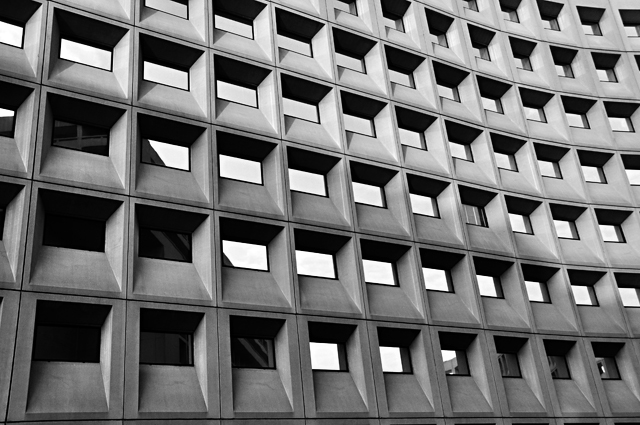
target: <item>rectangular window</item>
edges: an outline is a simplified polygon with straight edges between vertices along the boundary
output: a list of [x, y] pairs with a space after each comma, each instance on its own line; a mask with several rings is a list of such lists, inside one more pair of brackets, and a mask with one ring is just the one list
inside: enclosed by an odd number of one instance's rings
[[311, 366], [313, 370], [338, 371], [347, 371], [348, 369], [346, 350], [345, 345], [340, 343], [328, 343], [310, 342]]
[[278, 46], [281, 49], [300, 54], [309, 57], [313, 57], [313, 53], [312, 46], [310, 40], [304, 40], [298, 37], [294, 37], [288, 34], [284, 35], [279, 33], [277, 36]]
[[393, 14], [387, 12], [383, 9], [383, 23], [387, 28], [401, 32], [405, 32], [405, 30], [403, 21], [403, 17]]
[[336, 11], [345, 12], [356, 16], [358, 15], [356, 1], [351, 1], [351, 2], [340, 0], [335, 0], [334, 3], [334, 7]]
[[630, 185], [640, 185], [640, 169], [625, 169], [625, 172], [628, 178]]
[[360, 134], [371, 137], [376, 137], [375, 125], [373, 120], [343, 113], [344, 124], [345, 126], [345, 130], [349, 132]]
[[366, 184], [356, 182], [352, 182], [354, 197], [354, 201], [357, 203], [369, 205], [383, 208], [386, 207], [384, 192], [382, 187]]
[[614, 132], [634, 132], [634, 128], [630, 118], [620, 117], [608, 117], [608, 120]]
[[261, 162], [249, 160], [231, 156], [220, 154], [219, 157], [219, 173], [220, 177], [262, 185], [262, 166]]
[[516, 353], [498, 353], [498, 361], [501, 372], [501, 376], [503, 377], [518, 378], [522, 377], [519, 364], [518, 357]]
[[453, 288], [451, 280], [450, 272], [446, 270], [427, 268], [423, 267], [422, 270], [425, 283], [425, 289], [434, 291], [445, 292], [453, 292]]
[[326, 254], [299, 250], [295, 251], [297, 274], [300, 275], [309, 276], [332, 279], [336, 279], [337, 275], [335, 265], [334, 256], [330, 254]]
[[579, 239], [578, 231], [574, 222], [573, 221], [559, 220], [553, 219], [554, 225], [558, 238], [565, 239]]
[[393, 83], [401, 85], [412, 88], [415, 88], [415, 83], [414, 79], [413, 74], [396, 70], [389, 69], [389, 73], [390, 81]]
[[514, 57], [516, 63], [516, 67], [527, 71], [532, 71], [532, 67], [531, 62], [529, 57]]
[[543, 28], [550, 30], [556, 31], [560, 31], [560, 27], [557, 19], [553, 17], [545, 16], [541, 16]]
[[317, 105], [299, 101], [284, 97], [283, 98], [283, 109], [284, 115], [309, 121], [316, 123], [320, 122], [318, 107]]
[[340, 67], [345, 68], [361, 73], [366, 73], [366, 68], [364, 58], [361, 58], [341, 53], [336, 52], [336, 64]]
[[55, 119], [54, 121], [52, 145], [57, 147], [75, 150], [88, 153], [105, 156], [109, 156], [109, 141], [110, 129], [84, 124], [72, 123]]
[[149, 8], [153, 9], [185, 19], [189, 18], [188, 0], [144, 0], [144, 5]]
[[258, 93], [256, 88], [251, 88], [217, 80], [216, 83], [216, 97], [221, 99], [255, 108], [258, 108]]
[[437, 84], [437, 89], [439, 97], [448, 99], [456, 102], [460, 102], [459, 92], [458, 91], [457, 87], [452, 87], [446, 86], [439, 84]]
[[188, 262], [192, 262], [192, 235], [188, 233], [184, 233], [139, 227], [139, 242], [138, 255], [142, 257], [173, 261]]
[[547, 303], [551, 303], [548, 291], [547, 284], [543, 282], [529, 281], [525, 280], [525, 284], [529, 301], [534, 302]]
[[106, 222], [92, 219], [57, 215], [51, 214], [45, 214], [43, 238], [43, 245], [55, 247], [98, 252], [104, 252], [105, 248], [105, 242]]
[[600, 27], [598, 23], [583, 23], [582, 25], [585, 35], [596, 36], [602, 36], [602, 33]]
[[542, 176], [546, 177], [562, 179], [562, 176], [559, 164], [555, 162], [543, 160], [538, 160], [538, 165]]
[[379, 346], [382, 368], [383, 373], [401, 373], [408, 374], [412, 373], [412, 368], [410, 356], [410, 352], [408, 347], [401, 347]]
[[469, 145], [452, 142], [449, 142], [449, 146], [452, 157], [467, 161], [474, 162], [471, 146]]
[[543, 108], [540, 108], [524, 106], [525, 114], [527, 120], [535, 121], [545, 123], [547, 122], [545, 114]]
[[425, 142], [424, 133], [401, 128], [399, 128], [399, 133], [400, 141], [402, 145], [414, 147], [414, 148], [426, 150], [426, 144]]
[[223, 266], [237, 268], [265, 271], [269, 270], [267, 246], [227, 240], [222, 240], [223, 262]]
[[141, 162], [146, 164], [157, 165], [165, 167], [188, 171], [190, 170], [190, 149], [187, 147], [143, 138], [141, 149]]
[[187, 333], [152, 332], [141, 330], [140, 335], [140, 356], [139, 360], [140, 364], [164, 365], [179, 366], [194, 366], [193, 349], [193, 334]]
[[[0, 241], [2, 241], [4, 236], [3, 236], [5, 224], [6, 208], [7, 207], [3, 207], [1, 208], [0, 209]], [[1, 304], [1, 300], [0, 298], [0, 302]]]
[[467, 358], [466, 351], [462, 350], [441, 350], [441, 353], [444, 365], [445, 375], [454, 375], [469, 376], [470, 372], [468, 363]]
[[107, 49], [88, 45], [83, 43], [75, 42], [67, 39], [61, 38], [60, 51], [60, 58], [66, 60], [110, 71], [112, 70], [112, 51]]
[[576, 303], [576, 305], [589, 306], [598, 306], [598, 302], [595, 291], [593, 286], [587, 286], [571, 285], [572, 292]]
[[479, 226], [484, 227], [488, 227], [488, 224], [484, 208], [475, 205], [463, 204], [464, 211], [467, 224]]
[[571, 379], [569, 370], [567, 362], [565, 356], [547, 356], [550, 370], [553, 379]]
[[463, 0], [464, 4], [464, 8], [474, 11], [478, 12], [478, 8], [477, 1], [475, 0]]
[[611, 225], [599, 224], [599, 228], [603, 238], [604, 242], [621, 243], [626, 243], [625, 238], [622, 229], [620, 225]]
[[437, 198], [431, 197], [410, 193], [410, 200], [413, 214], [416, 214], [439, 218], [439, 213], [437, 201]]
[[501, 101], [500, 99], [494, 98], [481, 97], [482, 103], [485, 110], [501, 114], [504, 114]]
[[433, 44], [441, 46], [447, 48], [449, 47], [447, 37], [445, 32], [440, 33], [430, 32], [430, 37], [432, 41]]
[[601, 379], [606, 380], [620, 380], [621, 378], [617, 365], [615, 357], [596, 357], [596, 362], [597, 366]]
[[558, 76], [568, 78], [574, 78], [574, 74], [571, 65], [567, 64], [563, 65], [556, 64], [555, 66]]
[[322, 196], [327, 196], [327, 191], [326, 187], [325, 176], [321, 174], [313, 173], [290, 168], [288, 169], [290, 190]]
[[216, 11], [214, 15], [214, 25], [216, 29], [237, 35], [249, 39], [254, 39], [254, 34], [253, 21], [248, 19], [244, 19], [236, 15], [232, 15]]
[[518, 23], [520, 22], [518, 17], [517, 10], [502, 5], [501, 9], [503, 17], [504, 20], [513, 22]]
[[520, 233], [529, 234], [533, 234], [533, 233], [529, 217], [524, 215], [509, 213], [509, 217], [512, 229], [513, 232]]
[[491, 61], [491, 58], [489, 50], [487, 46], [472, 42], [472, 50], [473, 50], [476, 57], [482, 59], [482, 60]]
[[143, 79], [147, 81], [169, 86], [183, 90], [189, 90], [189, 72], [187, 71], [177, 69], [147, 61], [143, 61]]
[[624, 307], [640, 307], [640, 296], [637, 288], [623, 288], [619, 287], [618, 289], [620, 294], [621, 299]]
[[232, 368], [239, 368], [266, 369], [276, 369], [275, 341], [272, 338], [261, 338], [241, 337], [231, 336], [231, 352]]
[[579, 128], [589, 129], [590, 128], [588, 120], [586, 115], [584, 114], [569, 113], [565, 113], [567, 118], [568, 123], [570, 127]]
[[15, 128], [15, 119], [16, 111], [8, 109], [0, 108], [0, 137], [14, 138]]
[[607, 181], [602, 167], [580, 165], [586, 182], [595, 183], [605, 184]]
[[611, 69], [596, 69], [597, 74], [601, 82], [618, 82], [616, 74], [614, 68], [609, 68]]
[[518, 171], [516, 160], [514, 155], [510, 154], [506, 154], [498, 152], [494, 152], [494, 156], [496, 160], [497, 168], [513, 171]]
[[14, 47], [21, 48], [23, 47], [24, 29], [23, 27], [17, 25], [2, 21], [0, 21], [0, 43], [9, 45]]
[[480, 295], [484, 297], [499, 298], [504, 298], [499, 277], [489, 276], [476, 274], [479, 290]]
[[32, 361], [82, 362], [83, 363], [100, 363], [101, 328], [99, 326], [71, 325], [67, 325], [43, 323], [36, 323], [34, 337]]
[[640, 25], [625, 25], [624, 28], [626, 35], [631, 38], [640, 37]]
[[365, 280], [366, 283], [381, 284], [381, 285], [396, 286], [395, 268], [393, 263], [387, 262], [369, 260], [363, 259], [362, 261]]

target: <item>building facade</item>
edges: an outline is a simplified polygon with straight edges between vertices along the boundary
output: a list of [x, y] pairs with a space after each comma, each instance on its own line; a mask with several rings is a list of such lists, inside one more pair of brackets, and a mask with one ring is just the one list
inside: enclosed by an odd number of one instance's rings
[[640, 111], [640, 2], [628, 0], [2, 0], [0, 14], [0, 423], [191, 423], [503, 425], [632, 424], [640, 418]]

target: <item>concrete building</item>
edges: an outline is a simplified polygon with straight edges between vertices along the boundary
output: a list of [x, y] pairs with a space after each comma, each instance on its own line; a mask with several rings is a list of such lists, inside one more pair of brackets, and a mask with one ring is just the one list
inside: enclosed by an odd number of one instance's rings
[[640, 418], [640, 110], [640, 1], [631, 0], [1, 0], [0, 11], [0, 423], [149, 424], [351, 424], [496, 425], [633, 424]]

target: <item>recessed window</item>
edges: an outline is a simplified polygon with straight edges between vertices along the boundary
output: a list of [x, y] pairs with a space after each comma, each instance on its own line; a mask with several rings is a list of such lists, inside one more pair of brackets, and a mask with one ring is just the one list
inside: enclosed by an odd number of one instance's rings
[[253, 21], [240, 17], [240, 16], [228, 14], [216, 11], [214, 15], [214, 27], [219, 30], [235, 34], [250, 39], [254, 39]]
[[393, 69], [389, 68], [389, 72], [390, 82], [412, 88], [415, 88], [415, 83], [413, 73], [401, 71], [402, 70]]
[[357, 9], [357, 5], [355, 0], [351, 1], [338, 0], [334, 0], [334, 7], [336, 11], [344, 12], [353, 15], [357, 16], [358, 14]]
[[147, 164], [156, 165], [188, 171], [190, 170], [190, 150], [188, 147], [147, 139], [142, 139], [141, 154], [141, 162]]
[[249, 87], [231, 83], [225, 81], [217, 80], [216, 83], [216, 97], [221, 99], [255, 108], [258, 108], [258, 92], [256, 87]]
[[488, 227], [488, 224], [485, 211], [483, 207], [467, 204], [463, 204], [463, 207], [465, 215], [466, 223], [472, 225], [484, 227]]
[[640, 185], [640, 170], [636, 169], [625, 169], [626, 174], [628, 178], [630, 185]]
[[482, 103], [485, 110], [501, 114], [504, 114], [501, 100], [498, 98], [493, 98], [481, 97]]
[[105, 248], [105, 242], [106, 222], [104, 221], [85, 218], [65, 216], [52, 214], [46, 214], [44, 222], [43, 245], [55, 247], [98, 252], [104, 252]]
[[383, 373], [403, 373], [408, 374], [412, 373], [412, 368], [409, 348], [405, 347], [379, 346], [382, 368]]
[[188, 0], [144, 0], [144, 5], [149, 8], [153, 9], [185, 19], [189, 19], [189, 15]]
[[610, 69], [596, 69], [596, 72], [601, 82], [618, 82], [618, 80], [614, 69], [612, 68], [608, 68]]
[[453, 292], [453, 288], [451, 280], [450, 272], [447, 270], [438, 269], [423, 267], [422, 271], [425, 283], [425, 289], [430, 290], [444, 292]]
[[604, 242], [625, 243], [625, 238], [622, 229], [620, 225], [613, 225], [599, 224], [599, 228]]
[[529, 57], [521, 56], [514, 56], [514, 59], [516, 63], [516, 67], [527, 71], [533, 71], [532, 67], [531, 62]]
[[596, 357], [596, 363], [601, 379], [606, 380], [619, 380], [621, 379], [619, 371], [617, 365], [615, 357]]
[[556, 64], [555, 66], [558, 76], [568, 78], [574, 78], [574, 74], [571, 65], [567, 64], [562, 65]]
[[381, 2], [382, 8], [383, 23], [385, 26], [387, 28], [401, 32], [405, 32], [405, 29], [403, 21], [403, 16], [396, 13], [390, 12], [385, 6], [385, 2]]
[[548, 16], [541, 16], [543, 28], [546, 29], [556, 31], [560, 31], [560, 27], [557, 18]]
[[392, 286], [396, 286], [395, 269], [394, 264], [389, 262], [377, 261], [362, 259], [365, 281], [367, 283], [371, 283]]
[[446, 350], [442, 349], [441, 354], [444, 366], [445, 374], [448, 375], [454, 375], [469, 376], [470, 374], [469, 366], [467, 358], [466, 351], [462, 350]]
[[24, 28], [20, 26], [11, 23], [0, 21], [0, 43], [9, 45], [14, 47], [21, 48], [23, 47], [24, 32]]
[[518, 171], [518, 169], [515, 157], [513, 154], [507, 154], [494, 151], [494, 155], [496, 162], [498, 168], [513, 171]]
[[582, 172], [584, 176], [585, 182], [605, 184], [607, 181], [602, 167], [581, 165]]
[[562, 175], [558, 162], [555, 162], [543, 160], [538, 160], [538, 166], [540, 170], [542, 176], [547, 177], [561, 179]]
[[463, 160], [473, 162], [473, 156], [471, 146], [466, 144], [455, 143], [450, 141], [449, 144], [450, 151], [453, 158], [457, 158]]
[[357, 203], [369, 205], [379, 207], [386, 207], [384, 192], [384, 190], [382, 187], [356, 182], [352, 182], [354, 197], [354, 201]]
[[586, 114], [568, 113], [567, 111], [566, 114], [567, 120], [570, 127], [587, 129], [590, 128], [588, 120]]
[[572, 292], [576, 303], [576, 305], [589, 306], [597, 306], [598, 302], [595, 291], [593, 286], [589, 286], [571, 285]]
[[640, 296], [639, 292], [637, 288], [629, 287], [620, 287], [618, 288], [620, 295], [621, 299], [624, 307], [640, 307]]
[[15, 117], [16, 113], [14, 110], [6, 109], [0, 107], [0, 136], [4, 137], [13, 138], [15, 130]]
[[266, 245], [262, 245], [250, 243], [227, 240], [222, 240], [223, 262], [223, 266], [264, 271], [269, 271], [268, 256], [268, 250]]
[[582, 23], [582, 27], [584, 31], [585, 35], [598, 36], [602, 36], [602, 33], [600, 28], [599, 23]]
[[189, 233], [185, 233], [139, 227], [139, 240], [138, 255], [142, 257], [173, 261], [192, 262], [192, 235]]
[[567, 362], [565, 356], [554, 355], [552, 356], [547, 356], [549, 366], [552, 378], [555, 379], [571, 379], [569, 370]]
[[423, 132], [419, 132], [402, 128], [399, 128], [400, 141], [402, 145], [409, 146], [419, 149], [426, 149], [426, 144]]
[[324, 175], [300, 170], [289, 168], [288, 172], [289, 176], [290, 190], [322, 196], [327, 196], [326, 184]]
[[449, 47], [446, 33], [432, 33], [434, 32], [430, 33], [431, 39], [433, 44], [438, 45], [442, 47], [448, 48]]
[[517, 23], [521, 22], [519, 20], [518, 14], [516, 9], [503, 5], [501, 5], [501, 9], [502, 15], [504, 20], [513, 22]]
[[106, 48], [96, 47], [62, 38], [61, 37], [60, 52], [60, 58], [66, 60], [110, 71], [112, 70], [112, 51]]
[[266, 369], [276, 369], [275, 342], [273, 338], [261, 338], [251, 337], [231, 336], [231, 352], [232, 368], [239, 368]]
[[295, 252], [297, 274], [301, 275], [325, 278], [334, 279], [337, 277], [336, 272], [334, 256], [330, 254], [297, 250]]
[[579, 239], [579, 237], [575, 222], [565, 220], [553, 219], [554, 225], [558, 238], [567, 239]]
[[614, 132], [634, 132], [634, 128], [630, 118], [620, 117], [608, 117], [608, 120]]
[[531, 281], [525, 280], [525, 284], [528, 297], [529, 301], [534, 302], [547, 303], [551, 303], [548, 291], [547, 284], [543, 282]]
[[194, 366], [194, 330], [202, 319], [202, 315], [194, 313], [145, 309], [140, 310], [140, 355], [139, 360], [140, 364], [179, 366]]
[[521, 373], [517, 353], [498, 353], [498, 362], [500, 369], [502, 377], [521, 378]]
[[310, 342], [311, 366], [313, 370], [348, 371], [346, 348], [344, 344], [340, 343], [330, 343]]
[[52, 145], [57, 147], [75, 150], [98, 155], [109, 156], [109, 129], [85, 124], [71, 123], [66, 121], [54, 120]]
[[376, 137], [374, 120], [370, 119], [356, 116], [344, 113], [343, 115], [345, 128], [346, 131], [363, 135], [371, 137]]
[[525, 115], [527, 120], [535, 121], [540, 122], [546, 123], [547, 122], [545, 113], [543, 108], [524, 106]]
[[625, 33], [629, 38], [633, 38], [640, 37], [640, 25], [635, 25], [631, 24], [629, 25], [625, 25], [624, 27]]
[[439, 212], [437, 198], [421, 195], [410, 193], [410, 200], [413, 214], [416, 214], [439, 218], [440, 217]]
[[349, 54], [346, 52], [336, 52], [335, 56], [336, 58], [336, 64], [340, 67], [352, 70], [361, 73], [366, 73], [366, 68], [364, 58]]
[[143, 61], [143, 78], [144, 80], [184, 90], [189, 90], [189, 72], [184, 70], [170, 67], [147, 61]]
[[283, 109], [284, 115], [292, 117], [297, 118], [316, 123], [320, 122], [318, 107], [317, 105], [283, 97]]
[[259, 162], [221, 154], [219, 156], [219, 173], [220, 177], [257, 184], [262, 184], [262, 164]]
[[453, 101], [460, 102], [459, 92], [457, 87], [453, 87], [447, 86], [441, 84], [437, 84], [437, 89], [439, 97], [448, 99]]
[[476, 276], [480, 295], [484, 297], [499, 298], [504, 298], [500, 281], [499, 277], [483, 275], [477, 274]]
[[509, 217], [511, 225], [513, 232], [520, 233], [529, 234], [533, 234], [533, 233], [529, 217], [521, 214], [509, 213]]
[[476, 57], [487, 61], [491, 61], [491, 58], [489, 50], [487, 45], [485, 45], [475, 42], [472, 41], [472, 47], [474, 54]]
[[475, 11], [477, 12], [478, 10], [477, 0], [463, 0], [464, 4], [464, 8]]
[[313, 52], [311, 42], [309, 39], [302, 38], [290, 33], [281, 33], [279, 32], [277, 36], [278, 46], [281, 49], [300, 54], [309, 57], [313, 57]]

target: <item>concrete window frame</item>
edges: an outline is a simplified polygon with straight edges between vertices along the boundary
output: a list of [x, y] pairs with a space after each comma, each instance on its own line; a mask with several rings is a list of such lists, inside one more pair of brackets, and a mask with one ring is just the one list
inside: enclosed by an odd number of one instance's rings
[[[385, 0], [380, 2], [380, 7], [377, 18], [381, 37], [392, 43], [415, 50], [424, 51], [425, 49], [424, 42], [422, 36], [422, 17], [421, 15], [423, 7], [419, 4], [405, 0], [399, 1]], [[402, 31], [390, 27], [384, 24], [386, 15], [401, 21]]]
[[581, 202], [586, 202], [587, 194], [580, 167], [578, 158], [575, 152], [563, 145], [533, 142], [536, 159], [539, 160], [553, 163], [555, 171], [560, 171], [560, 177], [543, 176], [540, 172], [539, 165], [536, 171], [541, 177], [542, 185], [549, 197]]
[[504, 131], [525, 135], [526, 133], [526, 126], [521, 114], [519, 112], [519, 101], [517, 95], [517, 91], [513, 85], [507, 84], [494, 79], [477, 76], [476, 77], [481, 98], [494, 99], [501, 105], [496, 112], [485, 108], [484, 112], [488, 126], [494, 128]]
[[10, 383], [10, 379], [13, 359], [10, 353], [14, 351], [15, 346], [19, 303], [19, 298], [20, 294], [16, 291], [10, 291], [0, 290], [0, 353], [1, 357], [0, 366], [0, 398], [0, 409], [2, 409], [0, 415], [0, 420], [6, 420], [6, 410], [9, 397]]
[[517, 214], [528, 218], [530, 229], [530, 233], [521, 233], [513, 231], [513, 236], [518, 255], [522, 258], [543, 261], [557, 261], [559, 257], [559, 253], [557, 249], [556, 240], [552, 230], [552, 224], [549, 218], [548, 208], [545, 203], [538, 199], [521, 196], [516, 197], [505, 194], [505, 202], [508, 214]]
[[28, 215], [27, 204], [31, 198], [31, 185], [15, 178], [5, 177], [0, 182], [0, 206], [3, 210], [2, 219], [2, 237], [0, 244], [2, 251], [0, 255], [0, 288], [8, 289], [21, 287], [22, 281], [22, 271], [24, 263], [24, 255], [26, 243], [26, 222]]
[[624, 118], [629, 125], [631, 131], [615, 131], [610, 123], [608, 123], [609, 127], [612, 128], [612, 136], [616, 146], [619, 148], [631, 148], [633, 141], [636, 135], [635, 129], [640, 129], [640, 113], [638, 110], [639, 105], [637, 103], [623, 102], [615, 102], [603, 101], [607, 118]]
[[535, 154], [532, 150], [532, 144], [526, 140], [509, 134], [500, 133], [491, 131], [489, 135], [492, 149], [495, 152], [511, 155], [517, 167], [517, 171], [509, 170], [498, 167], [498, 173], [500, 185], [503, 189], [513, 190], [519, 193], [540, 196], [541, 194], [541, 185], [538, 171], [535, 167]]
[[552, 93], [519, 87], [519, 92], [523, 109], [530, 108], [543, 112], [545, 120], [541, 121], [529, 119], [526, 119], [526, 123], [530, 137], [555, 141], [568, 142], [570, 133], [566, 123], [563, 111], [559, 97]]
[[5, 60], [0, 64], [0, 68], [4, 74], [16, 78], [24, 79], [35, 82], [39, 80], [42, 71], [43, 57], [38, 46], [42, 45], [46, 30], [46, 19], [48, 6], [39, 1], [15, 1], [8, 2], [0, 11], [0, 16], [18, 24], [22, 24], [23, 30], [23, 48], [18, 48], [0, 43], [0, 54]]
[[426, 56], [417, 55], [416, 52], [411, 52], [385, 44], [384, 49], [387, 72], [395, 71], [408, 75], [413, 84], [412, 86], [403, 85], [390, 80], [391, 96], [394, 100], [424, 109], [435, 111], [437, 110], [438, 99], [434, 96], [435, 88], [432, 78], [432, 71]]
[[604, 264], [604, 255], [600, 233], [597, 228], [595, 218], [592, 212], [584, 206], [568, 205], [555, 203], [551, 203], [550, 207], [553, 220], [561, 220], [575, 223], [574, 224], [580, 239], [570, 239], [558, 238], [558, 243], [560, 247], [560, 253], [565, 262], [576, 264], [580, 264], [599, 265]]
[[465, 69], [450, 66], [433, 60], [432, 64], [436, 82], [437, 85], [446, 87], [455, 88], [458, 94], [458, 100], [453, 100], [439, 96], [440, 111], [446, 115], [451, 116], [458, 117], [467, 121], [479, 124], [483, 122], [483, 110], [477, 94], [477, 89], [473, 78], [470, 78], [470, 72]]
[[202, 0], [186, 0], [179, 3], [186, 3], [188, 8], [187, 19], [168, 13], [164, 13], [155, 9], [145, 6], [145, 1], [140, 0], [136, 1], [135, 22], [137, 26], [162, 34], [172, 34], [172, 36], [194, 43], [207, 46], [209, 45], [209, 19], [211, 7], [209, 2]]

